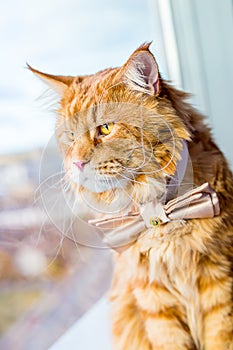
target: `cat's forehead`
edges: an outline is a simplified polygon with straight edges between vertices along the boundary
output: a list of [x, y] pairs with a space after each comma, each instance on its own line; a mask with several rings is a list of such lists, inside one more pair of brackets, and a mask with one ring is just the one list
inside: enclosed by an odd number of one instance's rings
[[141, 127], [144, 119], [156, 116], [156, 100], [153, 100], [153, 104], [151, 105], [147, 103], [148, 97], [143, 99], [140, 98], [126, 87], [123, 81], [116, 77], [119, 70], [117, 69], [107, 69], [98, 73], [84, 77], [71, 87], [62, 102], [62, 114], [72, 127], [76, 127], [86, 129], [110, 122], [120, 123], [122, 122], [136, 126]]
[[82, 118], [82, 116], [89, 115], [95, 116], [96, 106], [97, 106], [106, 101], [111, 100], [111, 93], [112, 95], [111, 87], [114, 83], [115, 69], [107, 69], [92, 75], [86, 76], [81, 79], [76, 79], [72, 85], [67, 91], [61, 103], [61, 115], [67, 119], [71, 119], [79, 117], [79, 122]]
[[82, 79], [81, 83], [76, 84], [74, 91], [75, 93], [75, 97], [79, 103], [79, 107], [83, 110], [102, 101], [108, 97], [112, 94], [112, 89], [115, 85], [115, 77], [118, 69], [107, 69], [96, 73], [92, 75], [87, 76]]

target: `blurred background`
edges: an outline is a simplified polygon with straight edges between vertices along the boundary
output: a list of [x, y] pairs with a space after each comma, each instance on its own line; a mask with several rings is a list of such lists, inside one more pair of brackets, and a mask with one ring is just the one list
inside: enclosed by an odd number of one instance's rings
[[[233, 69], [233, 0], [120, 0], [116, 1], [102, 0], [9, 0], [0, 4], [0, 45], [1, 49], [0, 62], [0, 316], [0, 349], [39, 350], [47, 349], [65, 333], [70, 344], [56, 342], [52, 349], [89, 349], [88, 345], [83, 345], [81, 335], [78, 343], [72, 343], [70, 327], [88, 311], [106, 291], [110, 285], [112, 268], [110, 252], [105, 249], [93, 249], [61, 235], [60, 228], [55, 226], [46, 216], [41, 205], [41, 189], [46, 190], [45, 181], [61, 170], [62, 164], [53, 139], [55, 98], [25, 67], [27, 62], [34, 67], [51, 74], [78, 75], [93, 73], [107, 67], [122, 65], [133, 51], [143, 42], [154, 40], [151, 48], [158, 62], [163, 78], [173, 81], [175, 86], [192, 93], [190, 101], [208, 117], [207, 121], [212, 128], [216, 140], [232, 165], [233, 161], [232, 136], [233, 132], [232, 99]], [[106, 318], [106, 305], [100, 304], [100, 308]], [[96, 349], [111, 349], [107, 343]], [[94, 313], [92, 319], [101, 316], [101, 311]], [[82, 328], [83, 335], [88, 330]]]

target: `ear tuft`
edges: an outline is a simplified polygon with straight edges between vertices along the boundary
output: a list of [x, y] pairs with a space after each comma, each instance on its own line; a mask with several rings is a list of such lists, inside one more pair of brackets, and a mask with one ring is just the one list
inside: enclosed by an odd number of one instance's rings
[[74, 81], [75, 77], [71, 76], [63, 76], [53, 75], [41, 72], [37, 70], [32, 67], [27, 63], [27, 68], [31, 71], [37, 76], [44, 82], [48, 85], [56, 92], [60, 95], [62, 96], [67, 88], [70, 86], [73, 81]]
[[124, 72], [125, 81], [128, 86], [133, 90], [145, 93], [152, 95], [157, 95], [159, 92], [159, 74], [158, 67], [153, 55], [149, 50], [150, 43], [146, 43], [139, 47], [131, 56], [123, 68]]
[[146, 50], [150, 52], [150, 50], [149, 49], [152, 43], [152, 41], [148, 42], [145, 42], [138, 47], [135, 51], [134, 53], [138, 51]]

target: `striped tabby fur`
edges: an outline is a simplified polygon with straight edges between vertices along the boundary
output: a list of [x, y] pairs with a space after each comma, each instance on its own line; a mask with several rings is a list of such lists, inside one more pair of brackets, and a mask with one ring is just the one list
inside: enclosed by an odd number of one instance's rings
[[[61, 96], [60, 108], [58, 112], [56, 133], [69, 181], [74, 181], [73, 159], [88, 161], [97, 173], [101, 173], [113, 178], [121, 175], [122, 169], [138, 169], [122, 188], [112, 188], [96, 192], [76, 183], [75, 190], [89, 198], [96, 205], [101, 202], [114, 203], [122, 192], [132, 195], [134, 202], [146, 201], [164, 192], [167, 178], [174, 173], [179, 156], [181, 139], [187, 140], [193, 171], [193, 184], [200, 185], [207, 181], [218, 194], [221, 207], [221, 215], [211, 219], [197, 219], [184, 222], [170, 222], [162, 226], [157, 226], [124, 251], [115, 255], [115, 271], [111, 290], [113, 349], [121, 350], [233, 350], [233, 177], [226, 160], [213, 140], [210, 130], [205, 124], [202, 116], [185, 101], [186, 94], [177, 90], [161, 78], [156, 62], [149, 50], [149, 44], [144, 44], [136, 50], [122, 68], [108, 69], [93, 75], [78, 77], [55, 76], [42, 73], [32, 68], [33, 72], [54, 88]], [[129, 108], [128, 113], [122, 105], [143, 106], [144, 154], [138, 147], [131, 151], [130, 144], [141, 145], [141, 134], [136, 115]], [[106, 121], [118, 121], [111, 134], [105, 137], [96, 137], [96, 130]], [[77, 139], [65, 140], [64, 132], [68, 130], [77, 132]], [[172, 143], [164, 127], [164, 121], [170, 125], [174, 138]], [[148, 158], [146, 164], [142, 166], [142, 160], [150, 149], [153, 154], [153, 161]], [[120, 106], [109, 111], [103, 106], [110, 103]], [[165, 135], [162, 143], [157, 139], [158, 132]], [[164, 168], [163, 172], [157, 172], [158, 166]], [[104, 112], [97, 115], [96, 110]], [[103, 119], [103, 113], [107, 119]]]

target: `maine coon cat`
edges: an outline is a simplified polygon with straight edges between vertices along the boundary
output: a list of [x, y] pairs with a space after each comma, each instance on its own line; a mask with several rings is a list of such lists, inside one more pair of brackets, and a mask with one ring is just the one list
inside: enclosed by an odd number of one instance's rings
[[[191, 208], [191, 216], [179, 215], [166, 220], [159, 216], [150, 218], [150, 226], [141, 226], [139, 234], [126, 240], [126, 245], [112, 247], [115, 251], [115, 271], [111, 291], [113, 348], [121, 350], [233, 350], [233, 177], [226, 160], [214, 142], [209, 129], [204, 122], [202, 116], [186, 102], [187, 94], [177, 90], [161, 78], [156, 61], [149, 49], [149, 44], [144, 44], [136, 50], [122, 67], [106, 69], [93, 75], [79, 76], [57, 76], [46, 74], [28, 67], [60, 94], [60, 107], [57, 113], [56, 137], [64, 160], [67, 177], [78, 196], [83, 195], [96, 206], [104, 204], [124, 221], [125, 212], [134, 221], [133, 213], [156, 200], [156, 208], [162, 203], [167, 209], [172, 201], [190, 191], [186, 184], [195, 188], [208, 195], [210, 214], [205, 215], [206, 209], [201, 209], [194, 216], [195, 207], [188, 201], [187, 210]], [[123, 237], [129, 233], [123, 231], [117, 234]], [[218, 202], [216, 208], [210, 193]]]

